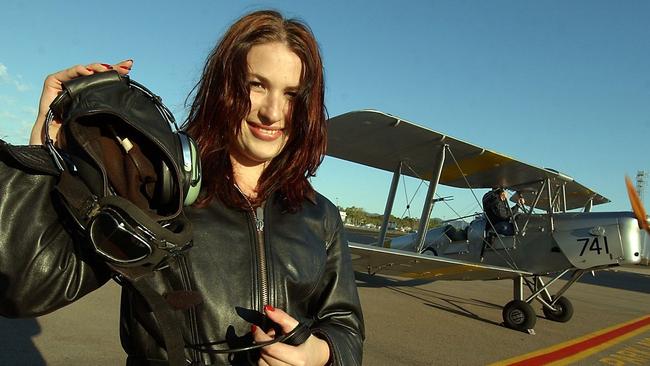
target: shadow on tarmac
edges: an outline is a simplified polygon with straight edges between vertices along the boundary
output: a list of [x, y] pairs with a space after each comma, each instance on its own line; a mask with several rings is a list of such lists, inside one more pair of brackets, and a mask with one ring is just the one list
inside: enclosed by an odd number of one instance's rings
[[[605, 270], [601, 271], [596, 271], [594, 276], [587, 272], [578, 282], [588, 284], [630, 291], [640, 292], [650, 294], [650, 274], [644, 274], [631, 272], [611, 270]], [[367, 287], [371, 288], [376, 287], [410, 287], [429, 283], [435, 281], [424, 279], [409, 279], [405, 280], [383, 277], [380, 275], [370, 275], [366, 273], [355, 272], [356, 279], [361, 282], [356, 283], [358, 287]], [[569, 279], [570, 275], [566, 274], [562, 279]]]
[[411, 297], [423, 302], [424, 305], [434, 308], [470, 318], [493, 325], [501, 325], [499, 323], [483, 318], [468, 309], [465, 305], [478, 306], [488, 308], [501, 309], [502, 305], [495, 304], [475, 299], [470, 299], [428, 289], [419, 288], [414, 286], [434, 282], [430, 280], [415, 279], [411, 280], [401, 280], [378, 276], [374, 276], [358, 272], [356, 272], [357, 286], [373, 288], [380, 287], [384, 287], [395, 292]]
[[0, 365], [17, 365], [46, 366], [45, 360], [31, 339], [41, 332], [41, 328], [36, 319], [11, 319], [0, 317], [0, 344], [2, 344], [2, 352], [0, 352]]
[[[358, 288], [372, 288], [383, 287], [393, 291], [422, 301], [425, 305], [459, 315], [475, 319], [479, 321], [494, 325], [501, 325], [499, 323], [483, 318], [468, 309], [465, 305], [478, 306], [497, 309], [502, 309], [503, 305], [491, 303], [475, 299], [464, 298], [441, 292], [415, 287], [435, 281], [418, 279], [400, 280], [402, 279], [384, 277], [380, 275], [371, 275], [359, 272], [355, 272]], [[582, 283], [650, 294], [650, 275], [638, 273], [619, 271], [597, 271], [594, 276], [586, 274], [578, 281]], [[569, 278], [568, 274], [565, 279]]]
[[[0, 316], [0, 350], [0, 365], [22, 365], [45, 366], [46, 362], [32, 340], [33, 337], [41, 333], [41, 327], [35, 318], [21, 319], [11, 319]], [[5, 299], [8, 286], [8, 280], [6, 275], [0, 273], [0, 298], [3, 302], [3, 306], [11, 308], [13, 305]]]
[[479, 321], [493, 325], [497, 325], [501, 324], [481, 317], [477, 314], [469, 310], [462, 305], [471, 305], [492, 308], [501, 309], [501, 306], [471, 299], [467, 299], [451, 295], [440, 293], [436, 293], [443, 296], [435, 296], [435, 300], [442, 302], [443, 304], [436, 303], [425, 297], [414, 294], [398, 288], [390, 288], [391, 290], [417, 299], [423, 301], [424, 305], [437, 309], [445, 311], [462, 316], [468, 317]]

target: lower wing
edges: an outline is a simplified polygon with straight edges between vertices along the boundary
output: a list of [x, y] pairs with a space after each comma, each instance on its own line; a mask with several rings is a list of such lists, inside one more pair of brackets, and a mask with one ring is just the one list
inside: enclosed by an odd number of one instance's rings
[[352, 262], [355, 271], [373, 274], [379, 274], [416, 279], [445, 280], [489, 280], [513, 278], [521, 276], [530, 276], [534, 273], [519, 270], [458, 260], [436, 256], [425, 255], [401, 250], [383, 248], [350, 242], [349, 246], [351, 250]]

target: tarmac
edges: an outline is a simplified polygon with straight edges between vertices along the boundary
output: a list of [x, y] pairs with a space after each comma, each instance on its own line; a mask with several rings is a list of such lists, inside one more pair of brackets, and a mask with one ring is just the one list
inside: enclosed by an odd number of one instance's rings
[[[513, 297], [511, 280], [460, 282], [419, 282], [358, 274], [358, 284], [366, 325], [366, 339], [364, 345], [364, 365], [463, 365], [510, 364], [502, 361], [517, 357], [529, 357], [530, 352], [543, 352], [585, 338], [639, 319], [650, 318], [650, 267], [639, 267], [597, 272], [595, 276], [587, 275], [567, 292], [576, 312], [569, 323], [558, 323], [545, 319], [538, 303], [534, 307], [538, 316], [534, 335], [510, 330], [501, 325], [501, 307]], [[67, 307], [35, 319], [0, 319], [0, 365], [123, 365], [126, 359], [119, 342], [119, 286], [112, 282]], [[650, 324], [601, 346], [555, 364], [574, 365], [650, 365], [650, 354], [641, 356], [650, 349]], [[630, 352], [639, 350], [633, 358]]]

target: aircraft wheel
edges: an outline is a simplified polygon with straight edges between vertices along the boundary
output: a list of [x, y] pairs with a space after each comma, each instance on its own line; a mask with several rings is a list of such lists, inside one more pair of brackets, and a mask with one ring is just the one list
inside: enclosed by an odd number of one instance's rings
[[525, 332], [533, 328], [536, 322], [537, 317], [531, 306], [526, 302], [519, 300], [514, 300], [506, 304], [503, 310], [503, 317], [505, 326], [512, 329]]
[[552, 310], [544, 306], [542, 310], [547, 319], [559, 322], [568, 322], [572, 318], [573, 312], [573, 305], [566, 297], [562, 296], [557, 299], [555, 305], [556, 311]]
[[438, 256], [437, 251], [432, 247], [427, 247], [422, 253], [422, 254], [426, 254], [436, 256]]

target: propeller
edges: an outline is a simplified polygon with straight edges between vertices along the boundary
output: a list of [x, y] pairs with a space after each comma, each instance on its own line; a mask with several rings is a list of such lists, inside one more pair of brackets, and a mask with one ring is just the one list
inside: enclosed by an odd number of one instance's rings
[[639, 228], [644, 230], [650, 234], [650, 228], [648, 224], [646, 212], [634, 186], [630, 178], [626, 176], [625, 178], [628, 195], [631, 203], [632, 209], [637, 220], [639, 225]]

